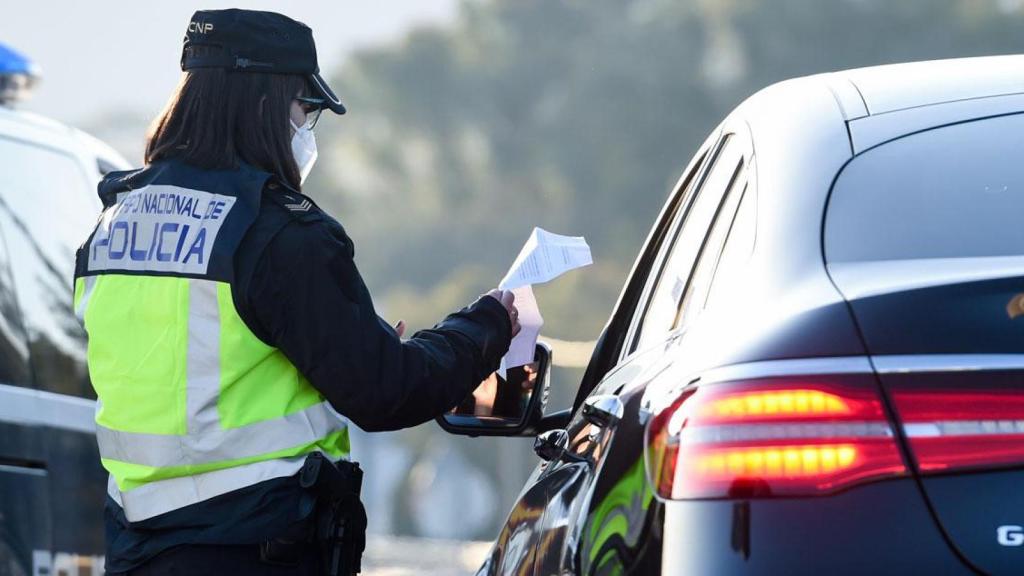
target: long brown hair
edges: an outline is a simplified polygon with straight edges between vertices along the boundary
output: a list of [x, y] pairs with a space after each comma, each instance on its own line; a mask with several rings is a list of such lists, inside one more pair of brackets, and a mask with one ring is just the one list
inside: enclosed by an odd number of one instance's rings
[[165, 108], [151, 125], [147, 135], [145, 158], [146, 165], [162, 159], [176, 158], [193, 165], [208, 169], [237, 169], [241, 161], [276, 175], [296, 190], [300, 189], [300, 174], [291, 150], [289, 108], [296, 95], [306, 95], [309, 89], [306, 79], [298, 75], [230, 71], [217, 68], [202, 68], [185, 72]]

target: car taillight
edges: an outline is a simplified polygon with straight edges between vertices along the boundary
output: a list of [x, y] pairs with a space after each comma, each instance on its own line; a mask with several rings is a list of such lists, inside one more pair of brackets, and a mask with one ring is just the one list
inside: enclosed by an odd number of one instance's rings
[[907, 473], [873, 380], [865, 375], [822, 379], [792, 378], [713, 384], [686, 390], [651, 419], [646, 432], [648, 476], [660, 495], [668, 499], [725, 498], [814, 495], [832, 492], [858, 483]]
[[1024, 464], [1024, 395], [1018, 390], [968, 390], [962, 391], [915, 389], [894, 391], [893, 399], [919, 470], [924, 474], [963, 469], [969, 469]]

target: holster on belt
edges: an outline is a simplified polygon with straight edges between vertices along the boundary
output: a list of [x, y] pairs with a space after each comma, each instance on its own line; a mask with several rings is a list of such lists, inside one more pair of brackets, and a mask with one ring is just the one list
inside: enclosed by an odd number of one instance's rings
[[365, 547], [365, 534], [367, 519], [360, 497], [363, 473], [358, 464], [346, 461], [332, 462], [318, 452], [313, 452], [307, 458], [299, 475], [300, 485], [316, 495], [318, 501], [315, 522], [316, 539], [320, 544], [327, 574], [331, 576], [350, 576], [361, 572], [361, 557]]

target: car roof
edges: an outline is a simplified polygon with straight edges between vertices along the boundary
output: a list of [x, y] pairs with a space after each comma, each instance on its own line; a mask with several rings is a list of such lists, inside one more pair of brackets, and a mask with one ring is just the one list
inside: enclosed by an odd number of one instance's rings
[[3, 106], [0, 106], [0, 136], [33, 143], [33, 144], [66, 150], [82, 157], [90, 157], [94, 165], [98, 160], [110, 169], [125, 169], [129, 167], [128, 161], [110, 146], [85, 132], [40, 115]]
[[837, 103], [841, 118], [847, 122], [852, 152], [856, 154], [905, 135], [940, 126], [985, 117], [1024, 112], [1024, 55], [1003, 55], [894, 64], [849, 70], [808, 77], [828, 87]]
[[863, 99], [869, 115], [887, 113], [910, 108], [972, 99], [1024, 93], [1024, 55], [1005, 55], [894, 64], [847, 70], [835, 73], [838, 77], [846, 79], [855, 86]]
[[[785, 81], [769, 86], [755, 94], [737, 108], [734, 115], [746, 118], [753, 130], [755, 141], [772, 146], [788, 146], [794, 140], [794, 131], [814, 140], [824, 137], [855, 155], [896, 138], [931, 128], [979, 118], [1024, 112], [1024, 55], [1005, 55], [892, 64], [812, 75]], [[794, 126], [809, 123], [817, 130], [793, 130]], [[777, 120], [768, 130], [764, 127], [767, 116]], [[842, 129], [844, 138], [836, 138], [837, 127]]]
[[63, 140], [70, 137], [75, 130], [57, 121], [37, 114], [8, 107], [0, 106], [0, 134], [8, 136], [18, 136], [30, 140], [49, 139]]

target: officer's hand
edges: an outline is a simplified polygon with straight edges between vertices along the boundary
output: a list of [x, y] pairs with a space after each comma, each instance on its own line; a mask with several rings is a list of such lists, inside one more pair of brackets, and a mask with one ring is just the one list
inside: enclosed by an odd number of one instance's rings
[[513, 292], [509, 290], [505, 290], [493, 289], [485, 295], [497, 299], [505, 308], [509, 315], [512, 326], [512, 336], [515, 337], [519, 332], [521, 328], [518, 317], [519, 313], [514, 303], [515, 298]]
[[406, 327], [404, 320], [400, 320], [394, 327], [395, 330], [399, 338], [403, 337]]

